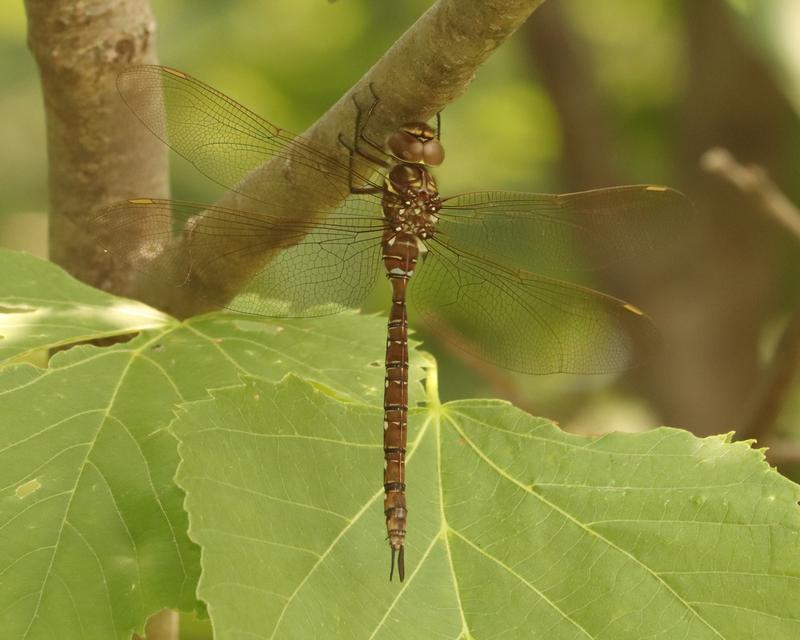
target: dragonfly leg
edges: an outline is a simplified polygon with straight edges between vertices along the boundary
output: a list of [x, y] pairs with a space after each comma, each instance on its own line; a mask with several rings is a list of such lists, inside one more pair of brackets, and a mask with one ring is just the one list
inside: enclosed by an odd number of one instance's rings
[[364, 151], [359, 143], [363, 142], [383, 157], [388, 155], [382, 145], [369, 138], [365, 133], [367, 125], [373, 116], [374, 112], [379, 100], [374, 88], [374, 84], [370, 83], [369, 87], [373, 97], [373, 101], [367, 110], [365, 115], [354, 95], [353, 100], [357, 113], [353, 141], [354, 139], [354, 152], [377, 164], [384, 167], [388, 166], [387, 161], [383, 159], [379, 161], [372, 153], [368, 153]]
[[384, 155], [387, 155], [383, 145], [368, 137], [366, 133], [366, 126], [372, 117], [376, 107], [380, 101], [380, 99], [375, 89], [374, 83], [370, 81], [369, 88], [373, 97], [373, 101], [370, 106], [360, 126], [356, 131], [356, 144], [359, 139], [375, 150]]
[[436, 113], [436, 138], [437, 140], [441, 140], [441, 111], [440, 111]]
[[[338, 138], [339, 142], [349, 153], [349, 158], [348, 185], [350, 193], [355, 194], [374, 194], [382, 192], [382, 188], [368, 185], [357, 185], [354, 181], [354, 177], [358, 175], [355, 170], [354, 163], [354, 158], [357, 153], [353, 146], [346, 142], [341, 132]], [[382, 160], [366, 157], [368, 161], [377, 163], [380, 166], [387, 167], [386, 163]], [[359, 153], [357, 154], [363, 157], [363, 154]]]
[[351, 170], [352, 168], [353, 156], [357, 155], [371, 163], [385, 169], [389, 167], [389, 163], [385, 160], [362, 150], [356, 145], [352, 146], [344, 140], [344, 139], [341, 133], [339, 136], [339, 143], [349, 151], [351, 162]]
[[[349, 189], [352, 194], [374, 194], [382, 192], [382, 188], [371, 185], [358, 184], [353, 180], [358, 174], [355, 170], [355, 159], [356, 155], [373, 164], [384, 169], [388, 168], [389, 164], [385, 159], [366, 152], [358, 147], [358, 142], [363, 130], [363, 112], [354, 95], [353, 100], [356, 110], [355, 128], [352, 145], [345, 140], [343, 134], [340, 133], [338, 138], [339, 142], [349, 153]], [[373, 110], [376, 103], [374, 101], [368, 112], [368, 117], [371, 116]]]

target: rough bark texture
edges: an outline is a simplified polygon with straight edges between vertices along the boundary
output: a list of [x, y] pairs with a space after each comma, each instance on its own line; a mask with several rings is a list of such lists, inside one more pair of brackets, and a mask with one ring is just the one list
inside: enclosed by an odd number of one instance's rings
[[[317, 145], [340, 154], [343, 162], [347, 159], [345, 149], [337, 142], [340, 134], [351, 137], [356, 114], [353, 97], [365, 106], [371, 102], [370, 83], [381, 97], [380, 107], [370, 121], [369, 132], [372, 137], [380, 140], [402, 123], [415, 120], [427, 120], [465, 91], [476, 70], [497, 47], [514, 32], [543, 0], [440, 0], [429, 9], [345, 95], [302, 135]], [[224, 249], [214, 248], [214, 255], [225, 252], [226, 260], [217, 262], [218, 268], [203, 282], [189, 282], [187, 286], [159, 292], [153, 303], [182, 318], [205, 311], [213, 307], [207, 300], [232, 297], [256, 270], [264, 266], [274, 254], [266, 247], [261, 255], [253, 255], [251, 238], [241, 238], [242, 247], [249, 247], [248, 251], [238, 254], [234, 238], [227, 238]], [[347, 185], [342, 183], [340, 191], [313, 189], [321, 177], [301, 162], [294, 162], [291, 153], [255, 169], [244, 181], [248, 192], [271, 203], [270, 214], [277, 215], [290, 204], [292, 210], [320, 211], [336, 207], [348, 194]], [[217, 204], [234, 208], [253, 208], [252, 200], [245, 201], [235, 192], [229, 192]], [[192, 260], [201, 263], [214, 256], [203, 256], [203, 247], [193, 248]], [[189, 233], [175, 238], [177, 244], [191, 238]], [[193, 285], [198, 285], [211, 295], [201, 296]], [[176, 267], [173, 260], [164, 265], [164, 269]], [[150, 196], [146, 191], [137, 195]]]
[[135, 290], [132, 271], [125, 266], [124, 257], [116, 257], [113, 266], [96, 235], [85, 233], [93, 217], [109, 203], [145, 193], [163, 197], [168, 195], [167, 155], [163, 145], [139, 125], [120, 98], [115, 83], [118, 72], [127, 65], [156, 62], [155, 23], [146, 0], [94, 1], [75, 2], [70, 0], [25, 0], [28, 19], [28, 43], [40, 69], [46, 116], [50, 199], [49, 238], [51, 259], [84, 281], [122, 295], [132, 295]]

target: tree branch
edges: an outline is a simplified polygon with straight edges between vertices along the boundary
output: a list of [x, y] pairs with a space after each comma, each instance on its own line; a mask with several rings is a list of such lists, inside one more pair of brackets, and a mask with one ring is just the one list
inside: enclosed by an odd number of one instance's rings
[[134, 119], [119, 97], [116, 87], [116, 75], [126, 65], [156, 62], [155, 25], [147, 0], [122, 0], [112, 3], [78, 3], [68, 0], [24, 0], [28, 21], [28, 44], [38, 64], [43, 90], [47, 130], [50, 204], [49, 237], [51, 259], [82, 280], [122, 295], [131, 295], [133, 291], [132, 272], [120, 257], [114, 270], [97, 239], [84, 231], [91, 220], [101, 209], [113, 202], [139, 195], [142, 189], [156, 197], [168, 196], [167, 153], [162, 144], [139, 126], [133, 126]]
[[[738, 435], [742, 438], [762, 439], [772, 431], [788, 396], [800, 366], [800, 308], [792, 315], [777, 345], [772, 358], [757, 387], [749, 414]], [[800, 242], [800, 210], [788, 199], [760, 166], [754, 165], [744, 166], [738, 163], [730, 152], [721, 148], [713, 148], [701, 156], [701, 167], [706, 171], [718, 176], [739, 190], [753, 201], [757, 210], [777, 221]]]
[[[390, 48], [384, 56], [302, 136], [316, 145], [341, 154], [341, 160], [346, 161], [345, 151], [337, 141], [340, 134], [351, 135], [356, 115], [353, 96], [362, 104], [370, 103], [370, 83], [374, 86], [381, 99], [380, 107], [370, 121], [370, 136], [381, 140], [403, 122], [427, 120], [464, 92], [478, 68], [498, 46], [514, 32], [543, 0], [439, 0]], [[199, 291], [212, 292], [214, 299], [230, 299], [261, 268], [272, 258], [274, 251], [266, 246], [260, 255], [253, 255], [252, 237], [222, 238], [223, 246], [192, 246], [192, 260], [201, 263], [223, 254], [227, 259], [215, 261], [216, 268], [203, 274], [204, 281], [194, 279], [185, 286], [152, 294], [147, 298], [178, 317], [190, 316], [213, 308], [212, 303], [206, 301]], [[321, 176], [302, 162], [294, 162], [290, 151], [287, 155], [272, 160], [250, 174], [244, 182], [249, 193], [270, 204], [270, 214], [279, 216], [291, 204], [291, 210], [322, 211], [335, 207], [348, 196], [347, 185], [342, 184], [339, 193], [313, 188]], [[221, 206], [252, 209], [252, 200], [246, 200], [236, 192], [229, 192], [217, 203]], [[168, 253], [188, 255], [189, 251], [181, 251], [181, 243], [191, 242], [190, 223], [184, 233], [176, 237]], [[161, 270], [176, 267], [173, 261], [165, 261]]]
[[716, 147], [709, 150], [701, 158], [701, 167], [706, 171], [716, 175], [731, 184], [753, 200], [759, 210], [779, 223], [800, 241], [800, 211], [782, 192], [769, 177], [762, 167], [753, 164], [746, 166], [739, 164], [731, 153], [726, 149]]

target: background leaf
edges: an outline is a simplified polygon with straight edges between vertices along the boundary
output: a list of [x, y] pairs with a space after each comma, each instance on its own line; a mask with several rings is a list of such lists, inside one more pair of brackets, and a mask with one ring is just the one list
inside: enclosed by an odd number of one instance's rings
[[[183, 494], [172, 480], [177, 466], [176, 442], [168, 429], [176, 402], [207, 398], [207, 389], [238, 385], [245, 374], [276, 381], [291, 371], [301, 372], [328, 396], [379, 405], [382, 392], [385, 319], [346, 313], [333, 318], [270, 322], [224, 314], [211, 314], [182, 323], [165, 316], [161, 328], [148, 330], [126, 343], [104, 348], [86, 345], [55, 354], [47, 368], [7, 363], [0, 371], [0, 553], [0, 624], [4, 637], [49, 638], [57, 631], [59, 638], [129, 638], [134, 629], [141, 629], [148, 615], [164, 607], [190, 609], [196, 605], [194, 594], [199, 570], [197, 549], [186, 536], [187, 521], [182, 506]], [[71, 305], [108, 307], [125, 302], [74, 283], [55, 265], [12, 254], [7, 263], [20, 274], [28, 264], [46, 291], [54, 280], [64, 295], [63, 310]], [[0, 286], [0, 308], [15, 305], [21, 298], [17, 283], [6, 279]], [[38, 327], [28, 323], [15, 339], [33, 345]], [[98, 328], [83, 316], [89, 328], [70, 337], [90, 338]], [[419, 380], [423, 372], [417, 364], [411, 368], [412, 379]]]
[[293, 376], [275, 386], [251, 379], [245, 387], [214, 392], [214, 399], [189, 403], [173, 427], [181, 442], [178, 481], [186, 491], [191, 537], [201, 545], [203, 573], [198, 592], [207, 603], [217, 639], [334, 637], [359, 638], [586, 638], [616, 640], [651, 638], [796, 638], [800, 632], [800, 559], [798, 503], [800, 488], [768, 468], [761, 452], [722, 436], [699, 439], [686, 432], [663, 428], [640, 434], [613, 434], [594, 439], [568, 435], [547, 421], [531, 417], [505, 403], [490, 401], [457, 402], [414, 412], [408, 470], [410, 522], [405, 583], [388, 583], [388, 553], [382, 513], [380, 410], [336, 402]]

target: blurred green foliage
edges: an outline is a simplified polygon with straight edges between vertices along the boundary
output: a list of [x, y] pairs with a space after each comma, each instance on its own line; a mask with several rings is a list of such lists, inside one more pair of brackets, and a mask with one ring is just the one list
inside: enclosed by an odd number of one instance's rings
[[[228, 94], [274, 122], [293, 131], [303, 131], [350, 87], [432, 3], [428, 0], [385, 2], [370, 0], [267, 2], [260, 0], [238, 0], [223, 4], [209, 0], [153, 0], [161, 62], [188, 72]], [[561, 0], [572, 27], [588, 45], [617, 155], [614, 160], [628, 181], [676, 184], [674, 127], [687, 77], [684, 24], [680, 4], [666, 0], [635, 2], [628, 0]], [[443, 113], [448, 160], [437, 173], [443, 195], [477, 187], [539, 191], [563, 190], [559, 168], [562, 157], [562, 131], [553, 101], [540, 77], [525, 39], [531, 37], [520, 32], [488, 59], [465, 94]], [[47, 171], [44, 120], [36, 67], [25, 45], [25, 17], [21, 1], [0, 5], [0, 141], [0, 246], [42, 248], [44, 227], [22, 213], [42, 214], [47, 208]], [[800, 54], [786, 35], [786, 21], [798, 12], [794, 0], [764, 2], [732, 1], [744, 32], [783, 81], [787, 95], [794, 95], [800, 73]], [[175, 197], [202, 200], [213, 199], [218, 190], [183, 161], [173, 162]], [[800, 193], [800, 175], [791, 163], [787, 175], [794, 175], [794, 184], [780, 184], [791, 195]], [[535, 386], [562, 386], [562, 381], [552, 378], [535, 382]], [[572, 380], [571, 385], [594, 387], [597, 382]]]
[[[239, 0], [223, 4], [210, 0], [153, 0], [161, 63], [188, 71], [279, 125], [298, 132], [304, 130], [351, 86], [431, 4], [430, 0], [408, 0], [404, 2], [297, 0], [289, 3]], [[609, 131], [615, 142], [615, 163], [630, 182], [677, 184], [678, 172], [674, 162], [674, 129], [687, 75], [683, 18], [680, 4], [666, 0], [635, 2], [628, 0], [560, 0], [572, 27], [590, 49], [598, 86], [602, 94]], [[478, 188], [561, 191], [562, 132], [554, 104], [537, 70], [522, 31], [488, 59], [465, 94], [443, 113], [447, 161], [437, 173], [443, 194]], [[36, 67], [26, 47], [25, 18], [21, 1], [0, 5], [0, 141], [0, 245], [42, 251], [47, 197], [47, 170], [44, 119]], [[776, 0], [764, 3], [730, 0], [741, 19], [742, 30], [785, 82], [787, 95], [797, 83], [800, 56], [785, 36], [785, 20], [797, 11], [795, 0]], [[180, 158], [173, 163], [174, 196], [203, 201], [212, 200], [219, 190]], [[564, 386], [559, 378], [536, 379], [535, 389]], [[570, 387], [595, 387], [603, 381], [570, 378]], [[781, 184], [790, 195], [800, 193], [800, 176], [794, 166], [795, 184]], [[472, 375], [456, 366], [452, 378], [446, 378], [444, 396], [449, 382]], [[371, 309], [382, 309], [385, 291], [379, 287]]]
[[[222, 6], [212, 1], [154, 0], [153, 5], [159, 26], [158, 41], [161, 63], [185, 70], [215, 86], [269, 119], [296, 132], [308, 126], [374, 63], [431, 3], [420, 0], [392, 3], [352, 0], [330, 3], [319, 0], [299, 0], [289, 3], [240, 0]], [[444, 113], [449, 160], [439, 173], [445, 193], [478, 186], [548, 191], [558, 187], [553, 172], [560, 153], [558, 123], [546, 91], [534, 80], [535, 74], [517, 37], [497, 52], [479, 72], [470, 90]], [[4, 84], [0, 97], [0, 137], [3, 141], [0, 214], [47, 209], [45, 132], [36, 67], [25, 46], [25, 20], [21, 2], [0, 6], [0, 74]], [[670, 46], [676, 34], [664, 33], [666, 2], [636, 3], [637, 8], [651, 3], [655, 9], [637, 10], [636, 20], [617, 21], [614, 9], [583, 2], [581, 28], [596, 36], [608, 59], [602, 75], [627, 112], [664, 111], [676, 74]], [[652, 143], [659, 122], [647, 117], [634, 128], [619, 127], [639, 149], [631, 163], [643, 179], [658, 182], [667, 179]], [[176, 194], [197, 199], [215, 192], [192, 170], [176, 162]], [[645, 38], [650, 44], [648, 56], [636, 56], [634, 68], [627, 53]], [[0, 234], [0, 244], [8, 244]]]
[[[348, 0], [332, 3], [321, 0], [296, 0], [290, 3], [237, 0], [224, 5], [208, 0], [154, 0], [161, 63], [185, 70], [225, 92], [274, 122], [294, 131], [302, 131], [366, 71], [430, 4], [430, 0], [410, 0], [400, 3]], [[672, 183], [669, 162], [669, 126], [686, 74], [681, 43], [682, 33], [676, 3], [660, 0], [646, 2], [573, 0], [563, 2], [575, 30], [591, 44], [601, 89], [609, 99], [612, 130], [622, 149], [619, 161], [632, 180]], [[559, 122], [519, 34], [489, 59], [466, 94], [446, 109], [445, 120], [448, 160], [439, 173], [445, 194], [476, 186], [546, 191], [559, 189], [556, 167], [561, 152]], [[27, 211], [42, 212], [47, 208], [45, 132], [40, 90], [35, 65], [25, 46], [25, 16], [21, 1], [0, 5], [0, 135], [3, 151], [0, 155], [0, 216]], [[731, 1], [747, 18], [753, 40], [763, 45], [790, 88], [792, 67], [799, 64], [782, 44], [781, 15], [792, 10], [792, 1], [760, 3]], [[216, 191], [190, 168], [176, 162], [176, 195], [200, 199], [210, 197]], [[0, 245], [15, 245], [5, 235], [0, 221]]]

